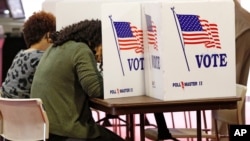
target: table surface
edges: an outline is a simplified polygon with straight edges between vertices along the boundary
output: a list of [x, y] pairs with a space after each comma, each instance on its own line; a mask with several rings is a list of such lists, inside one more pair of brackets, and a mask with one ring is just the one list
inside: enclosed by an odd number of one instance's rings
[[238, 103], [236, 102], [241, 100], [241, 98], [236, 96], [228, 97], [209, 98], [199, 99], [182, 100], [174, 101], [165, 101], [157, 99], [144, 95], [140, 96], [136, 96], [119, 98], [104, 99], [94, 98], [90, 99], [90, 105], [91, 107], [113, 115], [134, 114], [143, 113], [170, 112], [187, 111], [208, 110], [228, 109], [232, 109], [236, 108], [237, 104]]
[[[90, 106], [95, 109], [105, 112], [106, 114], [117, 115], [130, 115], [129, 122], [130, 123], [134, 124], [133, 114], [140, 114], [140, 125], [141, 137], [141, 141], [145, 140], [144, 126], [144, 122], [143, 118], [144, 114], [149, 113], [159, 113], [167, 112], [190, 111], [197, 111], [197, 140], [200, 141], [202, 140], [201, 131], [201, 123], [200, 110], [208, 110], [229, 109], [233, 109], [237, 108], [237, 102], [241, 100], [241, 97], [234, 96], [232, 97], [205, 98], [201, 99], [177, 100], [179, 101], [165, 101], [154, 98], [144, 95], [142, 96], [138, 96], [118, 98], [104, 99], [94, 98], [90, 99]], [[130, 131], [131, 137], [132, 141], [134, 140], [134, 130], [135, 129], [131, 128], [126, 132]], [[126, 135], [129, 136], [129, 134]]]

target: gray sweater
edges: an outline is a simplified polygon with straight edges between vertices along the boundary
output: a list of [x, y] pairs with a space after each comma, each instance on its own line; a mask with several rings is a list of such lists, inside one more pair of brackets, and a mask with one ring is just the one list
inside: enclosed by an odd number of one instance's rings
[[43, 51], [35, 50], [30, 51], [26, 50], [20, 50], [14, 58], [12, 63], [9, 69], [8, 70], [7, 75], [4, 82], [2, 84], [2, 93], [3, 93], [2, 97], [11, 98], [28, 98], [30, 97], [30, 93], [31, 85], [36, 68], [43, 53]]

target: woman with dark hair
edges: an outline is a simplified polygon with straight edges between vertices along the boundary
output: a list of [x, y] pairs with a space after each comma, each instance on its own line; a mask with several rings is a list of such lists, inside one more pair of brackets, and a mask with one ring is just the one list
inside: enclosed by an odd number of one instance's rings
[[30, 98], [30, 93], [31, 85], [36, 68], [43, 53], [51, 44], [51, 39], [49, 38], [49, 34], [56, 31], [56, 20], [54, 15], [50, 13], [44, 11], [35, 12], [32, 16], [31, 15], [28, 19], [24, 24], [23, 29], [23, 35], [28, 49], [24, 50], [20, 50], [14, 58], [10, 68], [8, 70], [5, 80], [2, 85], [2, 97], [11, 98]]
[[31, 98], [41, 98], [43, 102], [50, 123], [49, 130], [50, 134], [49, 141], [122, 141], [123, 139], [106, 128], [96, 124], [92, 116], [91, 110], [89, 106], [89, 98], [94, 97], [103, 98], [103, 79], [97, 68], [97, 58], [101, 58], [98, 56], [95, 57], [96, 51], [100, 50], [102, 45], [101, 20], [85, 20], [68, 26], [57, 32], [50, 34], [54, 44], [44, 54], [38, 66], [33, 82], [31, 90]]

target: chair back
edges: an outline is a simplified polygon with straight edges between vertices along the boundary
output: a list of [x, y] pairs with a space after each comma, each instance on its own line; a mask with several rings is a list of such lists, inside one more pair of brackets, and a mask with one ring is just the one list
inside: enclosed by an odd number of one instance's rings
[[238, 122], [240, 124], [245, 124], [245, 105], [246, 99], [247, 87], [243, 85], [237, 84], [236, 87], [236, 92], [237, 96], [241, 97], [241, 102], [240, 100], [237, 104], [237, 108]]
[[16, 99], [0, 98], [0, 111], [2, 115], [2, 131], [1, 136], [6, 139], [10, 140], [19, 141], [27, 141], [44, 140], [44, 141], [48, 138], [49, 134], [49, 122], [46, 113], [43, 108], [41, 99], [35, 98], [37, 99]]
[[2, 134], [3, 126], [2, 115], [0, 111], [0, 136]]
[[213, 110], [212, 113], [212, 118], [216, 120], [217, 120], [230, 124], [245, 124], [245, 106], [247, 86], [242, 85], [240, 84], [236, 84], [236, 95], [242, 98], [241, 99], [241, 100], [237, 102], [237, 108], [235, 109], [216, 110]]

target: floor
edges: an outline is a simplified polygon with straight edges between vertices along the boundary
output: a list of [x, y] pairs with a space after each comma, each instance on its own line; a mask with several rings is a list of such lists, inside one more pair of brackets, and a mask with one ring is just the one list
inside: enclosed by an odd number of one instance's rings
[[[196, 127], [196, 113], [194, 112], [190, 112], [190, 114], [186, 113], [186, 118], [188, 125], [185, 125], [185, 117], [183, 112], [176, 112], [174, 113], [173, 114], [173, 118], [172, 120], [172, 115], [169, 113], [165, 113], [165, 117], [168, 127], [174, 127], [179, 128], [183, 127], [190, 126], [189, 122], [189, 118], [190, 116], [191, 123], [191, 127]], [[247, 97], [246, 108], [246, 124], [250, 124], [250, 96]], [[118, 132], [116, 133], [125, 138], [126, 135], [125, 128], [126, 127], [121, 127], [121, 129], [116, 129], [112, 127], [108, 127], [109, 129]], [[211, 128], [211, 120], [210, 116], [211, 112], [210, 111], [206, 111], [207, 127], [210, 128]], [[155, 124], [155, 122], [153, 114], [147, 114], [147, 117], [150, 123], [151, 124]], [[135, 137], [136, 135], [136, 141], [140, 141], [140, 132], [139, 127], [136, 127], [136, 132]], [[137, 114], [135, 117], [136, 123], [139, 123], [139, 117]], [[100, 114], [100, 118], [104, 117], [104, 113], [101, 112]], [[187, 139], [178, 139], [181, 141], [190, 141]], [[125, 116], [119, 116], [123, 119], [125, 119]], [[93, 111], [94, 117], [96, 117], [96, 113], [94, 112]], [[114, 120], [110, 120], [111, 123], [116, 121]], [[148, 139], [147, 139], [144, 141], [152, 141]], [[146, 126], [146, 128], [151, 127], [153, 126]], [[174, 125], [173, 123], [172, 121], [174, 121]], [[204, 127], [204, 123], [202, 126]], [[195, 141], [195, 139], [192, 140]], [[122, 121], [121, 123], [123, 123]], [[205, 141], [205, 139], [203, 140]]]

